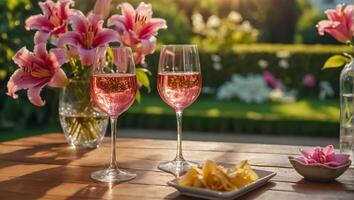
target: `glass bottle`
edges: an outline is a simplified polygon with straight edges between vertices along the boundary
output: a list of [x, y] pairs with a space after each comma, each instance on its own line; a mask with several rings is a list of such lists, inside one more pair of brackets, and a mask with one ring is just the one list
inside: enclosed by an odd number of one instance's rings
[[[354, 114], [354, 62], [352, 61], [345, 66], [342, 70], [340, 76], [340, 153], [350, 154], [350, 159], [353, 160], [354, 148], [354, 118], [353, 120]], [[353, 166], [353, 161], [352, 164]]]

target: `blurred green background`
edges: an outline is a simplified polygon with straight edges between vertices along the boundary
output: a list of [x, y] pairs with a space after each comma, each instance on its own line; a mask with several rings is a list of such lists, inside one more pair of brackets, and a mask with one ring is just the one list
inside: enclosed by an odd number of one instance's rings
[[[184, 130], [191, 130], [225, 132], [247, 132], [258, 133], [337, 136], [339, 111], [338, 94], [338, 86], [340, 69], [321, 71], [321, 66], [330, 55], [352, 51], [327, 36], [319, 36], [315, 26], [318, 21], [325, 18], [323, 10], [334, 6], [338, 3], [351, 1], [316, 0], [153, 0], [146, 0], [153, 5], [154, 16], [166, 19], [169, 29], [160, 31], [158, 38], [158, 44], [197, 43], [200, 52], [204, 90], [198, 101], [185, 111]], [[37, 133], [60, 130], [57, 111], [58, 101], [58, 91], [50, 88], [45, 89], [41, 94], [47, 103], [45, 107], [38, 108], [28, 102], [25, 91], [18, 92], [20, 96], [16, 101], [6, 95], [6, 84], [12, 72], [17, 68], [11, 59], [15, 52], [23, 46], [32, 49], [34, 31], [26, 31], [23, 26], [27, 17], [40, 13], [37, 0], [1, 0], [0, 5], [0, 120], [0, 140], [4, 140]], [[120, 127], [162, 129], [175, 129], [173, 111], [164, 104], [156, 92], [155, 85], [158, 50], [147, 58], [147, 68], [152, 71], [151, 81], [152, 87], [151, 95], [143, 92], [142, 103], [134, 105], [122, 118]], [[292, 101], [279, 100], [273, 101], [268, 99], [261, 103], [247, 103], [235, 97], [225, 100], [216, 97], [221, 86], [230, 81], [235, 73], [246, 77], [250, 75], [261, 76], [265, 72], [270, 72], [282, 85], [283, 94], [292, 91]], [[76, 0], [75, 7], [87, 13], [94, 5], [95, 0]], [[304, 78], [307, 74], [315, 78], [315, 85], [310, 87], [304, 83]], [[121, 1], [113, 0], [112, 13], [119, 13], [115, 8]], [[133, 0], [129, 2], [136, 6], [141, 1]]]

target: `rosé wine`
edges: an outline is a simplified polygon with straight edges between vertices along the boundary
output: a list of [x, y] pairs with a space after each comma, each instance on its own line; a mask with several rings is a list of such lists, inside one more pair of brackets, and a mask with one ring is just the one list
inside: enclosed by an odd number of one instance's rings
[[200, 93], [201, 89], [201, 74], [198, 72], [175, 72], [169, 73], [163, 72], [158, 74], [158, 81], [157, 85], [158, 91], [162, 99], [170, 106], [176, 110], [180, 111], [184, 109], [190, 105], [196, 100]]
[[103, 111], [107, 113], [111, 117], [117, 117], [129, 108], [133, 104], [135, 97], [137, 89], [137, 80], [135, 74], [95, 74], [91, 76], [90, 87], [91, 98], [95, 104], [97, 106]]

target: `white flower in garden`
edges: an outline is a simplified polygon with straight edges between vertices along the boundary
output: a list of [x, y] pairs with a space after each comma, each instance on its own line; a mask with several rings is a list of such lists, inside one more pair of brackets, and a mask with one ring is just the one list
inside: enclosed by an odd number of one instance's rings
[[218, 62], [214, 62], [213, 65], [214, 70], [218, 71], [222, 69], [223, 68], [222, 64]]
[[220, 61], [221, 61], [221, 57], [220, 56], [216, 54], [212, 54], [211, 57], [211, 59], [213, 63], [213, 68], [217, 71], [221, 70], [223, 66], [222, 65]]
[[280, 67], [284, 69], [288, 69], [289, 68], [289, 64], [287, 60], [283, 59], [281, 59], [278, 64], [279, 66]]
[[241, 15], [237, 12], [235, 11], [231, 11], [228, 16], [228, 18], [232, 21], [236, 23], [240, 23], [243, 19]]
[[267, 68], [268, 66], [268, 62], [266, 60], [260, 59], [258, 62], [258, 66], [263, 69]]
[[220, 56], [216, 54], [212, 54], [211, 56], [211, 60], [214, 62], [220, 62], [221, 61], [221, 57]]
[[334, 95], [334, 91], [330, 83], [326, 81], [321, 81], [319, 84], [319, 98], [322, 100], [327, 99], [325, 98], [330, 97]]
[[269, 98], [271, 101], [278, 102], [294, 102], [296, 99], [297, 91], [294, 90], [287, 92], [283, 90], [278, 88], [273, 90], [269, 93]]
[[290, 52], [286, 50], [281, 50], [283, 51], [278, 51], [276, 54], [277, 57], [283, 59], [289, 58], [290, 56]]
[[211, 87], [205, 86], [202, 88], [202, 93], [205, 94], [214, 94], [215, 93], [215, 89]]
[[245, 21], [241, 24], [241, 28], [244, 30], [242, 31], [251, 32], [254, 30], [249, 21]]
[[193, 14], [191, 18], [192, 18], [193, 31], [197, 33], [202, 33], [204, 31], [205, 27], [205, 23], [203, 19], [203, 17], [200, 13], [196, 13], [194, 14]]
[[215, 28], [219, 26], [220, 26], [221, 22], [220, 18], [219, 17], [215, 15], [211, 15], [208, 19], [206, 25], [207, 27], [211, 28]]
[[253, 102], [257, 103], [261, 103], [267, 100], [269, 95], [270, 89], [268, 88], [266, 83], [262, 77], [263, 76], [257, 75], [249, 75], [244, 77], [239, 75], [233, 75], [230, 82], [226, 82], [225, 84], [220, 87], [217, 93], [217, 98], [220, 99], [230, 99], [234, 97], [236, 97], [243, 101], [247, 103], [251, 103]]

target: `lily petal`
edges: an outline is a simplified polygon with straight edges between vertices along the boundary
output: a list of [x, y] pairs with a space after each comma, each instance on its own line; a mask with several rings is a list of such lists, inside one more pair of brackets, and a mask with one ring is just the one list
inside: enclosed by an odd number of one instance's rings
[[324, 148], [323, 149], [324, 154], [327, 155], [331, 155], [335, 153], [333, 145], [329, 145]]
[[39, 2], [38, 4], [40, 8], [41, 9], [43, 14], [46, 16], [50, 16], [52, 14], [51, 9], [53, 7], [55, 7], [55, 3], [52, 1], [47, 1], [43, 2]]
[[81, 42], [81, 37], [79, 33], [72, 31], [70, 32], [65, 33], [59, 37], [57, 45], [59, 47], [63, 47], [65, 45], [79, 46], [79, 47], [83, 46]]
[[125, 18], [123, 16], [117, 15], [113, 15], [108, 19], [107, 24], [108, 27], [114, 26], [115, 30], [120, 33], [124, 33], [122, 32], [127, 30], [127, 29], [125, 25]]
[[88, 21], [84, 14], [80, 12], [77, 13], [79, 14], [74, 15], [70, 18], [73, 31], [79, 33], [86, 33], [88, 30], [89, 26]]
[[72, 15], [71, 11], [70, 10], [70, 6], [74, 5], [74, 1], [70, 0], [60, 0], [59, 14], [62, 19], [68, 19], [70, 15]]
[[48, 42], [47, 41], [50, 35], [48, 32], [41, 31], [37, 31], [35, 34], [34, 39], [34, 43], [36, 44]]
[[36, 29], [44, 31], [49, 32], [54, 28], [53, 24], [48, 20], [48, 18], [42, 15], [36, 15], [28, 18], [25, 23], [26, 24], [25, 26], [27, 30]]
[[54, 28], [51, 32], [51, 35], [55, 35], [57, 36], [63, 33], [66, 33], [67, 31], [67, 25], [68, 24], [64, 23], [63, 24], [59, 26]]
[[136, 64], [140, 64], [145, 62], [145, 55], [141, 53], [135, 52], [133, 54], [134, 63]]
[[349, 159], [349, 155], [345, 154], [338, 154], [334, 155], [334, 161], [338, 162], [340, 166], [341, 165], [347, 163]]
[[35, 45], [34, 49], [34, 53], [37, 58], [39, 57], [40, 59], [45, 60], [47, 59], [48, 53], [46, 49], [46, 43], [42, 43]]
[[29, 101], [33, 104], [37, 106], [41, 106], [45, 105], [45, 100], [44, 102], [40, 96], [40, 93], [41, 91], [44, 86], [44, 84], [34, 87], [28, 89], [27, 94]]
[[160, 29], [165, 29], [167, 28], [166, 21], [164, 19], [154, 18], [152, 19], [151, 19], [149, 23], [141, 30], [139, 34], [140, 38], [141, 38], [145, 39], [150, 37], [153, 36], [157, 35], [157, 31]]
[[33, 59], [33, 55], [32, 53], [28, 51], [26, 47], [23, 47], [14, 55], [13, 60], [15, 63], [21, 67], [27, 66], [31, 66], [32, 64]]
[[91, 49], [79, 48], [78, 51], [80, 56], [81, 64], [84, 65], [91, 65], [95, 62], [94, 61], [96, 50], [96, 48]]
[[133, 29], [134, 25], [134, 17], [136, 14], [136, 13], [133, 7], [128, 3], [123, 3], [118, 6], [122, 9], [122, 15], [124, 16], [125, 20], [126, 28], [129, 29]]
[[141, 2], [138, 6], [136, 10], [136, 14], [139, 15], [147, 17], [147, 20], [150, 20], [152, 16], [153, 12], [152, 13], [152, 8], [151, 4], [147, 4], [143, 2]]
[[88, 22], [91, 26], [92, 25], [93, 30], [96, 30], [101, 31], [103, 26], [104, 21], [103, 21], [101, 16], [93, 13], [90, 13], [88, 17], [87, 16]]
[[16, 93], [18, 90], [26, 88], [30, 85], [21, 84], [23, 85], [21, 85], [16, 83], [17, 81], [15, 80], [19, 80], [25, 75], [24, 73], [21, 69], [17, 69], [10, 78], [7, 84], [7, 90], [8, 90], [6, 94], [11, 97], [17, 100], [18, 96]]
[[109, 29], [102, 29], [102, 31], [101, 31], [95, 36], [93, 46], [95, 47], [104, 45], [110, 42], [114, 42], [118, 41], [118, 35], [116, 31]]
[[313, 151], [311, 150], [307, 150], [301, 149], [299, 150], [302, 155], [306, 158], [311, 158], [311, 157], [313, 153]]
[[64, 71], [62, 70], [64, 69], [58, 69], [56, 73], [53, 76], [51, 80], [48, 85], [48, 86], [53, 87], [65, 87], [68, 83], [69, 81]]
[[149, 38], [151, 39], [145, 40], [146, 39], [141, 40], [142, 48], [142, 53], [145, 55], [151, 54], [155, 51], [156, 47], [156, 38], [154, 37]]
[[38, 85], [42, 83], [43, 81], [43, 79], [34, 78], [30, 76], [21, 69], [17, 69], [10, 78], [7, 84], [7, 95], [13, 97], [11, 98], [17, 99], [18, 97], [18, 95], [16, 93], [18, 90], [30, 88]]
[[55, 56], [57, 60], [59, 65], [61, 65], [67, 62], [67, 56], [65, 50], [61, 48], [54, 48], [50, 50], [50, 53], [53, 53]]

